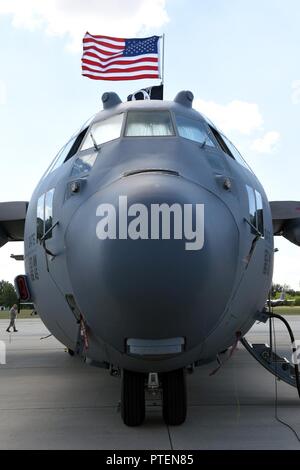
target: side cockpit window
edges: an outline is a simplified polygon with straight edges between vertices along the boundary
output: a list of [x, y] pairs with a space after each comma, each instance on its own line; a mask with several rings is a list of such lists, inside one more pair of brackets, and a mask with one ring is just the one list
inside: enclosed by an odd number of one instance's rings
[[87, 132], [87, 128], [84, 128], [75, 138], [71, 139], [73, 140], [73, 144], [70, 149], [64, 161], [65, 162], [69, 160], [71, 158], [78, 152], [79, 148], [82, 143], [85, 136]]
[[129, 111], [127, 117], [126, 127], [125, 132], [125, 137], [158, 137], [175, 136], [175, 133], [170, 113], [167, 111]]
[[44, 194], [38, 199], [37, 208], [37, 239], [39, 240], [43, 237], [44, 233], [44, 210], [45, 198], [45, 194]]
[[37, 204], [37, 239], [40, 240], [46, 235], [45, 239], [50, 239], [52, 236], [52, 230], [50, 230], [53, 225], [53, 206], [54, 188], [41, 195]]
[[221, 134], [214, 128], [212, 124], [209, 123], [209, 127], [214, 136], [223, 152], [225, 153], [240, 164], [252, 172], [251, 168], [249, 166], [243, 158], [240, 153], [228, 138], [222, 134]]
[[233, 157], [231, 153], [225, 143], [220, 134], [213, 126], [209, 125], [209, 127], [211, 131], [223, 152], [227, 153], [227, 155], [228, 155], [233, 158]]
[[240, 153], [234, 145], [223, 135], [224, 136], [222, 136], [226, 144], [226, 145], [234, 159], [240, 164], [246, 168], [251, 171], [250, 167], [248, 165]]
[[195, 142], [200, 143], [204, 147], [208, 146], [209, 147], [215, 147], [215, 145], [209, 136], [207, 131], [201, 121], [196, 120], [186, 117], [187, 116], [176, 115], [176, 120], [178, 131], [179, 136]]
[[50, 230], [53, 225], [53, 205], [54, 189], [52, 189], [46, 193], [45, 198], [45, 228], [44, 230], [46, 235], [45, 239], [48, 239], [52, 237], [52, 229], [50, 232]]
[[60, 151], [57, 156], [53, 164], [50, 169], [49, 173], [55, 170], [63, 164], [69, 154], [72, 147], [75, 141], [75, 138], [72, 138]]
[[261, 194], [258, 191], [247, 185], [246, 186], [248, 198], [250, 221], [251, 225], [264, 237], [264, 225], [263, 206], [263, 202]]
[[107, 142], [120, 138], [123, 122], [123, 114], [119, 114], [111, 117], [107, 119], [94, 123], [91, 128], [90, 128], [82, 145], [81, 150], [85, 150], [93, 148], [101, 145]]
[[257, 227], [259, 232], [264, 236], [264, 224], [263, 207], [263, 203], [261, 194], [257, 191], [255, 189], [256, 203], [256, 207], [257, 223]]
[[53, 162], [49, 168], [44, 176], [44, 177], [58, 168], [64, 163], [69, 160], [72, 156], [76, 154], [84, 138], [88, 128], [86, 126], [79, 134], [74, 136], [70, 139], [66, 145], [64, 145], [55, 158]]

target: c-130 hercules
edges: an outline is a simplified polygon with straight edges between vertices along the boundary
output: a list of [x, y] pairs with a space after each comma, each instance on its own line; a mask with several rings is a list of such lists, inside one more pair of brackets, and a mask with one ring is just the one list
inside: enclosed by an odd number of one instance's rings
[[[273, 235], [281, 235], [300, 246], [300, 203], [284, 202], [269, 203], [263, 188], [231, 142], [207, 119], [192, 108], [193, 93], [182, 90], [173, 102], [148, 99], [122, 102], [115, 92], [105, 93], [102, 98], [104, 108], [63, 147], [37, 186], [30, 202], [0, 203], [0, 247], [10, 241], [24, 240], [26, 275], [17, 277], [16, 284], [22, 301], [32, 301], [48, 329], [69, 351], [122, 376], [121, 412], [124, 422], [131, 426], [141, 424], [145, 417], [145, 393], [149, 388], [161, 390], [164, 421], [169, 424], [182, 424], [187, 416], [186, 371], [215, 360], [219, 354], [241, 339], [249, 352], [274, 374], [274, 357], [267, 345], [251, 345], [243, 338], [256, 320], [268, 320], [265, 305], [272, 279], [273, 263]], [[298, 384], [298, 368], [288, 364], [278, 375], [292, 385]], [[262, 353], [267, 351], [269, 360]]]

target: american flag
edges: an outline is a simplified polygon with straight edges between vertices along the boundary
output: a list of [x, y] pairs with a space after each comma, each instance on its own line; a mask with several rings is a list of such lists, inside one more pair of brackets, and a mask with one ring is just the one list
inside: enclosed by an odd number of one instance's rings
[[82, 74], [90, 79], [101, 80], [134, 80], [148, 78], [160, 79], [160, 68], [159, 37], [155, 36], [144, 38], [124, 39], [98, 35], [92, 35], [87, 32], [83, 39]]

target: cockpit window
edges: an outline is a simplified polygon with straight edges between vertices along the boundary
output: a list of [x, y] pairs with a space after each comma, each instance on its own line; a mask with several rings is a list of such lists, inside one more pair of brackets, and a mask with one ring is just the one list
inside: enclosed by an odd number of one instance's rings
[[225, 143], [221, 135], [217, 130], [216, 128], [215, 128], [211, 125], [209, 125], [210, 130], [214, 136], [220, 147], [223, 151], [224, 152], [232, 158], [233, 158], [233, 156], [228, 148]]
[[239, 163], [245, 167], [249, 170], [252, 171], [235, 146], [223, 135], [223, 140], [225, 141], [226, 145], [234, 159]]
[[246, 185], [246, 191], [247, 189], [249, 208], [250, 218], [250, 222], [254, 230], [254, 234], [257, 230], [264, 237], [264, 223], [263, 202], [262, 197], [260, 193], [256, 190], [250, 186]]
[[49, 168], [45, 174], [43, 178], [47, 176], [47, 175], [55, 170], [59, 167], [65, 162], [69, 160], [72, 156], [76, 154], [80, 146], [82, 141], [84, 138], [88, 128], [86, 127], [78, 133], [80, 134], [74, 135], [68, 142], [68, 143], [63, 146], [57, 155]]
[[234, 160], [235, 160], [240, 164], [252, 172], [251, 168], [249, 166], [243, 158], [240, 153], [228, 138], [222, 134], [218, 132], [216, 128], [214, 128], [210, 123], [209, 125], [210, 129], [222, 150]]
[[197, 142], [206, 146], [213, 147], [215, 146], [213, 142], [209, 136], [205, 128], [201, 122], [187, 117], [186, 116], [176, 115], [176, 119], [178, 130], [179, 135], [184, 138]]
[[105, 120], [94, 123], [88, 132], [86, 138], [83, 143], [81, 150], [86, 150], [102, 144], [116, 139], [120, 137], [123, 121], [123, 114], [119, 114], [111, 117]]
[[159, 137], [166, 136], [175, 136], [174, 128], [172, 122], [170, 113], [167, 111], [129, 111], [128, 113], [126, 127], [125, 132], [125, 136], [130, 137], [150, 137], [155, 136]]
[[39, 197], [37, 205], [37, 239], [39, 240], [42, 238], [48, 239], [52, 237], [52, 230], [50, 230], [53, 225], [53, 201], [54, 193], [55, 189], [53, 188]]
[[93, 151], [93, 152], [81, 155], [75, 160], [71, 173], [71, 176], [73, 176], [84, 173], [89, 173], [92, 169], [96, 161], [97, 156], [97, 152]]
[[59, 152], [49, 172], [51, 172], [53, 171], [63, 164], [69, 153], [75, 141], [76, 137], [73, 137]]
[[45, 223], [45, 234], [47, 234], [45, 238], [46, 239], [48, 239], [52, 237], [52, 229], [49, 233], [49, 231], [53, 225], [53, 207], [54, 189], [52, 189], [46, 193], [45, 198], [45, 217], [44, 215]]
[[39, 240], [43, 237], [44, 233], [44, 212], [45, 198], [45, 194], [42, 194], [38, 200], [37, 207], [37, 239]]

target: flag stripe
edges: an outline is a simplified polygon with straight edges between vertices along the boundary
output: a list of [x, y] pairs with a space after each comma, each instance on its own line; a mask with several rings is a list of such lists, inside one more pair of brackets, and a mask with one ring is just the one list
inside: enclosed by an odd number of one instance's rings
[[98, 61], [91, 60], [83, 56], [82, 60], [82, 64], [84, 64], [101, 68], [104, 70], [108, 69], [115, 66], [116, 65], [123, 65], [125, 69], [126, 68], [133, 65], [143, 63], [146, 65], [152, 65], [158, 62], [158, 59], [151, 58], [149, 59], [138, 59], [130, 61], [126, 60], [115, 60], [112, 65], [109, 63], [101, 66]]
[[102, 55], [107, 56], [113, 56], [121, 53], [123, 54], [124, 47], [121, 52], [117, 50], [109, 51], [102, 48], [102, 49], [100, 48], [96, 45], [91, 45], [89, 46], [84, 46], [83, 49], [85, 51], [94, 50], [98, 52]]
[[93, 79], [118, 80], [149, 78], [159, 78], [159, 68], [158, 37], [154, 36], [149, 38], [125, 39], [119, 38], [113, 38], [105, 36], [94, 36], [87, 33], [83, 39], [82, 74], [83, 75]]
[[103, 66], [106, 64], [108, 64], [117, 60], [120, 60], [126, 62], [133, 60], [151, 60], [155, 59], [158, 63], [158, 59], [157, 55], [152, 54], [148, 54], [140, 56], [132, 57], [126, 57], [121, 54], [118, 54], [110, 58], [107, 58], [103, 59], [100, 54], [95, 51], [85, 51], [82, 57], [83, 58], [89, 57], [94, 58], [96, 59], [99, 64], [100, 62]]
[[115, 56], [107, 57], [109, 58], [102, 56], [98, 52], [94, 51], [85, 51], [83, 55], [83, 57], [88, 56], [93, 57], [97, 59], [99, 63], [109, 63], [115, 61], [113, 60], [118, 60], [124, 57], [123, 54], [116, 54]]
[[124, 67], [121, 67], [111, 68], [107, 70], [100, 70], [102, 69], [98, 67], [94, 67], [96, 68], [90, 66], [82, 65], [82, 70], [86, 71], [97, 72], [105, 74], [118, 73], [123, 71], [123, 70], [127, 72], [126, 73], [145, 70], [146, 71], [156, 71], [157, 73], [157, 67], [153, 66], [146, 65], [133, 67], [128, 67], [124, 69]]
[[100, 76], [88, 74], [82, 74], [82, 75], [92, 79], [99, 80], [122, 81], [120, 80], [133, 80], [153, 78], [160, 78], [158, 74], [154, 75], [146, 74], [137, 75], [135, 76], [131, 74], [131, 75], [125, 74], [127, 75], [121, 76], [120, 74], [115, 76], [110, 77], [106, 76]]
[[[119, 72], [119, 71], [116, 73], [106, 73], [95, 71], [91, 71], [87, 72], [89, 75], [102, 76], [114, 76], [118, 75], [124, 77], [124, 76], [133, 75], [140, 75], [141, 73], [140, 71], [132, 72], [129, 74], [125, 72]], [[148, 71], [147, 74], [153, 76], [153, 75], [157, 75], [157, 72], [153, 71]]]
[[90, 42], [89, 43], [85, 43], [83, 46], [83, 51], [88, 50], [92, 48], [94, 48], [100, 52], [106, 55], [111, 54], [123, 53], [125, 47], [117, 48], [112, 48], [105, 46], [97, 44], [99, 43], [94, 43]]
[[91, 34], [87, 32], [85, 35], [85, 38], [90, 38], [98, 40], [103, 40], [107, 41], [111, 43], [115, 43], [119, 44], [121, 42], [125, 43], [125, 39], [123, 38], [118, 38], [102, 35], [91, 35]]
[[83, 40], [83, 44], [86, 46], [90, 44], [95, 44], [103, 47], [108, 49], [115, 50], [123, 50], [125, 46], [125, 41], [124, 43], [120, 43], [117, 45], [108, 42], [96, 40], [88, 38], [84, 38]]
[[110, 47], [102, 45], [97, 44], [99, 43], [92, 42], [88, 42], [90, 43], [84, 43], [83, 48], [83, 50], [88, 50], [91, 48], [95, 48], [102, 52], [110, 54], [123, 53], [125, 47], [115, 48]]

